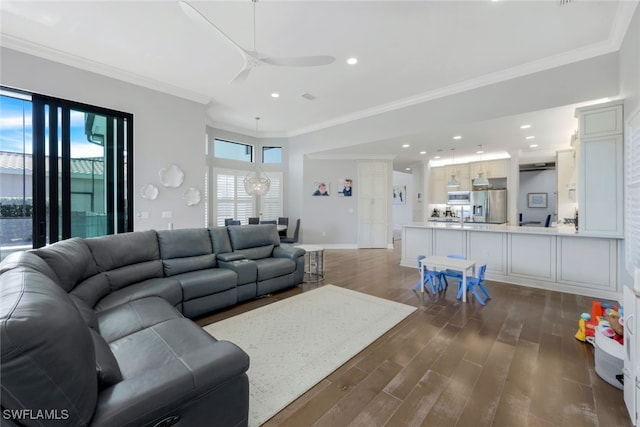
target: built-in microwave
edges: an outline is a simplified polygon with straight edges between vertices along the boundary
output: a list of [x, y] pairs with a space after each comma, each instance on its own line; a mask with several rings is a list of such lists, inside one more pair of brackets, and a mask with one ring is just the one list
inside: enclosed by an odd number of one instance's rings
[[447, 194], [447, 205], [470, 205], [470, 191], [449, 191]]

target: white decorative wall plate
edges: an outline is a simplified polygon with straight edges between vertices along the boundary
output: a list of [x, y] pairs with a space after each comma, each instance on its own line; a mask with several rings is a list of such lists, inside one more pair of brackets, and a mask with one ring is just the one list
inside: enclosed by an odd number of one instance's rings
[[168, 167], [169, 168], [164, 168], [159, 171], [159, 174], [162, 185], [166, 187], [177, 188], [181, 186], [183, 182], [184, 178], [184, 172], [175, 164]]
[[141, 196], [145, 199], [151, 200], [155, 200], [157, 197], [159, 193], [158, 189], [155, 185], [151, 184], [146, 184], [141, 188], [140, 192]]
[[187, 206], [194, 206], [199, 204], [201, 200], [201, 195], [200, 190], [194, 187], [190, 187], [184, 194], [184, 199]]

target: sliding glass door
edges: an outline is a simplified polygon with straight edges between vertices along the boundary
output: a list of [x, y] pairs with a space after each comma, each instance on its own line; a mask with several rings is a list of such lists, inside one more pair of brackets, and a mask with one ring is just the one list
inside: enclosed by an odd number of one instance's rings
[[[30, 206], [15, 213], [24, 213], [20, 217], [23, 227], [31, 218], [29, 230], [13, 237], [14, 241], [21, 240], [22, 246], [29, 242], [33, 248], [71, 237], [88, 237], [132, 231], [132, 173], [131, 162], [133, 126], [132, 115], [96, 107], [39, 95], [31, 95], [20, 100], [24, 111], [22, 118], [24, 145], [9, 144], [3, 124], [1, 155], [7, 157], [22, 158], [22, 165], [10, 185], [3, 185], [9, 168], [0, 169], [3, 181], [1, 198], [18, 205]], [[10, 251], [11, 238], [2, 240], [2, 258]], [[16, 103], [15, 99], [3, 92], [2, 99], [4, 106]], [[9, 123], [5, 114], [16, 114], [17, 108], [13, 113], [3, 110], [2, 123]], [[4, 146], [12, 148], [6, 152]]]

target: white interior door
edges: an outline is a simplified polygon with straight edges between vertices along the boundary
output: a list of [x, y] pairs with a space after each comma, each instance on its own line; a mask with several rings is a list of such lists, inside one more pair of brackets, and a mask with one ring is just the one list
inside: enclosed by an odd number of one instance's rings
[[363, 248], [386, 248], [388, 243], [389, 228], [389, 216], [390, 202], [389, 163], [384, 161], [364, 161], [358, 163], [358, 247]]

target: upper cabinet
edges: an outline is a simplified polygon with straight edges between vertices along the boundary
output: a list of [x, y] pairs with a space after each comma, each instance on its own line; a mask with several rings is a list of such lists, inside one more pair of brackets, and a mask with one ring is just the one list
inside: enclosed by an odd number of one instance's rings
[[615, 135], [621, 135], [623, 132], [623, 108], [622, 104], [606, 104], [606, 107], [585, 107], [577, 110], [577, 114], [579, 121], [579, 135], [581, 139], [586, 138]]
[[624, 207], [623, 194], [623, 106], [621, 102], [614, 102], [595, 106], [580, 108], [575, 111], [579, 122], [578, 177], [578, 188], [579, 232], [587, 234], [600, 235], [623, 236], [623, 211]]
[[[507, 178], [509, 167], [509, 159], [501, 159], [499, 160], [491, 160], [462, 164], [458, 164], [439, 167], [431, 167], [429, 177], [429, 203], [438, 204], [445, 204], [447, 201], [447, 191], [463, 190], [471, 190], [473, 181], [478, 175], [480, 169], [488, 179], [497, 178]], [[450, 188], [446, 184], [451, 178], [454, 174], [456, 179], [460, 183], [460, 187]]]
[[475, 179], [478, 175], [481, 170], [488, 179], [493, 178], [506, 178], [508, 173], [508, 160], [502, 159], [500, 160], [494, 160], [474, 162], [469, 164], [470, 176], [471, 180]]

